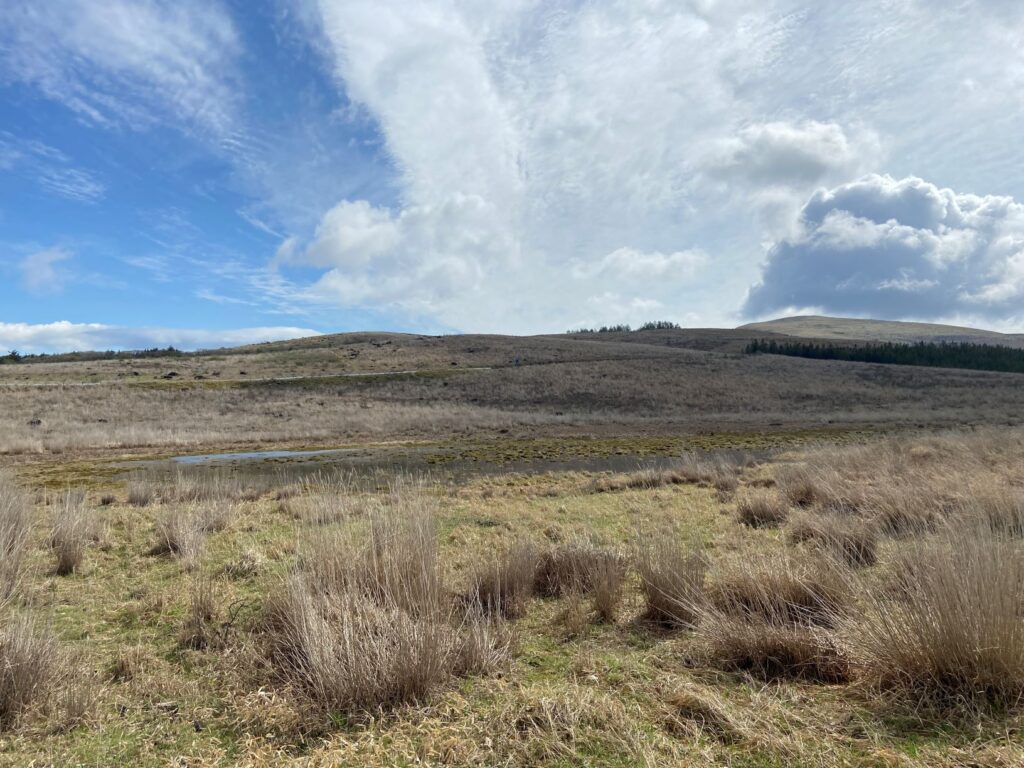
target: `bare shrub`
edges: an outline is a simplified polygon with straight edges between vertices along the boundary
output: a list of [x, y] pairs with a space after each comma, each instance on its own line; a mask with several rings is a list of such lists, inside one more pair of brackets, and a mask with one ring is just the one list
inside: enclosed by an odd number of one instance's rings
[[51, 530], [49, 539], [50, 545], [56, 556], [56, 563], [54, 572], [58, 575], [67, 575], [77, 572], [82, 566], [88, 544], [99, 536], [92, 512], [87, 508], [85, 496], [82, 492], [68, 491], [55, 501]]
[[27, 497], [17, 486], [9, 475], [0, 472], [0, 605], [9, 600], [15, 594], [20, 581], [32, 524], [32, 507]]
[[641, 535], [636, 561], [636, 566], [641, 578], [641, 585], [646, 601], [646, 617], [661, 624], [686, 627], [692, 627], [697, 621], [699, 608], [703, 599], [704, 583], [708, 565], [706, 557], [696, 549], [683, 547], [670, 537], [651, 534]]
[[845, 627], [854, 662], [870, 682], [880, 687], [894, 689], [914, 701], [958, 705], [971, 702], [1013, 704], [1024, 696], [1024, 623], [1021, 619], [1021, 607], [1024, 603], [1024, 556], [1018, 543], [995, 535], [985, 528], [975, 528], [934, 539], [908, 542], [897, 555], [889, 581], [881, 582], [863, 579], [857, 582], [864, 608]]
[[872, 523], [859, 518], [831, 513], [804, 512], [790, 521], [787, 532], [788, 540], [795, 544], [805, 543], [836, 557], [855, 567], [871, 566], [876, 562], [878, 537], [876, 526]]
[[540, 559], [540, 554], [535, 544], [527, 540], [521, 540], [514, 543], [494, 559], [480, 565], [472, 578], [471, 586], [465, 597], [467, 603], [478, 605], [485, 613], [510, 618], [517, 618], [523, 614], [528, 599], [534, 591]]
[[24, 614], [8, 619], [0, 629], [0, 727], [7, 728], [15, 724], [27, 710], [46, 702], [53, 692], [54, 686], [60, 675], [62, 662], [61, 652], [55, 638], [47, 629], [40, 627], [34, 619]]
[[737, 499], [737, 520], [741, 523], [754, 528], [776, 528], [786, 521], [789, 511], [788, 506], [776, 491], [762, 489], [749, 489]]

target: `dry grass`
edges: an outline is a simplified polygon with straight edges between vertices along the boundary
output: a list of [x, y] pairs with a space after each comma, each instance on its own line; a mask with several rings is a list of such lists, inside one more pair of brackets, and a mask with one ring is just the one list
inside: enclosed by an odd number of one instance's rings
[[641, 586], [646, 602], [646, 618], [665, 625], [691, 627], [696, 623], [703, 598], [705, 577], [708, 566], [707, 558], [698, 550], [681, 546], [669, 535], [643, 534], [640, 538], [636, 560], [636, 567], [641, 577]]
[[220, 600], [213, 580], [200, 576], [193, 580], [189, 596], [189, 606], [179, 636], [179, 643], [181, 647], [197, 650], [207, 649], [218, 643], [221, 639], [217, 632], [216, 621], [220, 614]]
[[402, 489], [393, 491], [388, 503], [373, 516], [361, 537], [350, 525], [331, 538], [320, 537], [268, 606], [266, 624], [270, 658], [283, 679], [297, 686], [326, 711], [358, 715], [424, 700], [453, 675], [487, 671], [505, 660], [509, 639], [493, 619], [483, 619], [474, 610], [455, 610], [443, 587], [437, 551], [433, 502], [423, 493]]
[[480, 565], [472, 577], [471, 586], [465, 597], [467, 604], [475, 604], [488, 614], [502, 616], [506, 618], [518, 618], [524, 614], [528, 599], [534, 594], [540, 560], [540, 551], [532, 541], [525, 539], [515, 542], [492, 560]]
[[831, 626], [849, 609], [852, 598], [850, 584], [840, 565], [824, 558], [800, 557], [783, 553], [749, 552], [720, 562], [712, 572], [707, 590], [708, 602], [713, 609], [726, 615], [760, 620], [773, 625]]
[[700, 613], [697, 633], [712, 663], [727, 669], [743, 670], [766, 678], [795, 678], [840, 683], [849, 677], [848, 665], [830, 629], [848, 610], [852, 597], [848, 583], [838, 565], [825, 560], [799, 559], [783, 554], [749, 553], [719, 564], [711, 575], [706, 605]]
[[778, 493], [770, 489], [748, 489], [737, 498], [737, 510], [736, 517], [739, 522], [753, 528], [775, 528], [785, 523], [789, 513], [788, 505]]
[[621, 556], [614, 552], [597, 547], [584, 539], [580, 539], [548, 549], [542, 552], [536, 574], [535, 585], [536, 593], [544, 597], [556, 597], [573, 592], [589, 593], [593, 591], [598, 574], [607, 572], [613, 567], [609, 561], [621, 561]]
[[5, 603], [15, 595], [22, 576], [23, 566], [32, 525], [32, 510], [28, 499], [10, 476], [0, 472], [0, 604]]
[[56, 575], [68, 575], [79, 571], [83, 565], [86, 551], [90, 543], [98, 538], [98, 528], [92, 511], [88, 508], [84, 494], [80, 492], [68, 491], [55, 500], [49, 541], [56, 558], [54, 571]]
[[869, 521], [853, 516], [827, 512], [803, 512], [791, 520], [787, 528], [787, 537], [790, 542], [796, 544], [807, 544], [844, 561], [850, 566], [861, 567], [873, 565], [877, 559], [878, 535], [876, 525]]
[[8, 728], [15, 724], [29, 709], [44, 706], [55, 692], [56, 685], [61, 677], [63, 660], [60, 649], [51, 631], [26, 614], [6, 618], [0, 630], [0, 727]]
[[973, 527], [934, 539], [909, 543], [896, 555], [889, 580], [877, 581], [861, 579], [857, 583], [864, 607], [846, 626], [853, 661], [869, 681], [880, 687], [896, 690], [912, 700], [958, 706], [980, 703], [1017, 704], [1024, 695], [1024, 554], [1019, 543], [992, 534], [988, 529]]
[[155, 542], [149, 553], [154, 555], [171, 554], [178, 558], [189, 569], [196, 567], [201, 559], [206, 545], [207, 531], [204, 526], [202, 516], [194, 509], [175, 506], [162, 511], [154, 520], [154, 530]]

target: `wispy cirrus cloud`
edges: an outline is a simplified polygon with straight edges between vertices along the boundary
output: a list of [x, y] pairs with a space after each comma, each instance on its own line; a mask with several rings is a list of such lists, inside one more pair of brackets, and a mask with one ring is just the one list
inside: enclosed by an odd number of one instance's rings
[[60, 150], [37, 140], [20, 138], [6, 131], [0, 131], [0, 169], [15, 173], [51, 194], [81, 203], [97, 203], [105, 197], [107, 190], [106, 184], [93, 172], [75, 165], [72, 159]]
[[31, 293], [39, 295], [60, 293], [67, 279], [67, 275], [58, 265], [72, 258], [72, 252], [60, 247], [53, 247], [31, 253], [23, 258], [18, 265], [21, 273], [23, 286]]
[[81, 120], [100, 125], [143, 129], [168, 120], [189, 130], [211, 132], [230, 141], [236, 97], [232, 81], [241, 44], [231, 18], [217, 2], [142, 0], [110, 0], [100, 3], [83, 0], [55, 0], [45, 3], [16, 0], [5, 4], [4, 23], [0, 31], [0, 79], [29, 84], [74, 112]]

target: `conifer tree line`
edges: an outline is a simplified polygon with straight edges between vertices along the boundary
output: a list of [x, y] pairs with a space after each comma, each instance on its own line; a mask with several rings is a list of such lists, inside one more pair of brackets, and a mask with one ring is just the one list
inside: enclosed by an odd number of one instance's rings
[[870, 342], [859, 344], [838, 344], [823, 342], [783, 341], [759, 339], [751, 341], [744, 350], [749, 354], [774, 354], [819, 359], [952, 368], [1024, 373], [1024, 350], [1009, 347], [965, 342], [918, 342], [914, 343]]

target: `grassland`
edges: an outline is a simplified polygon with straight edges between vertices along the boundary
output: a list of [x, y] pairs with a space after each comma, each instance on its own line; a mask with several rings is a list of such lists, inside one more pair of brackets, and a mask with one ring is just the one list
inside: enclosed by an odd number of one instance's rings
[[[0, 399], [0, 765], [458, 765], [1013, 766], [1023, 763], [1024, 625], [1024, 433], [1019, 426], [1019, 376], [744, 357], [729, 350], [742, 336], [665, 331], [624, 340], [366, 336], [312, 340], [175, 361], [139, 360], [5, 366]], [[285, 463], [134, 471], [129, 461], [225, 449], [345, 445], [367, 465], [323, 461], [317, 474], [280, 472]], [[651, 468], [616, 472], [602, 467], [657, 457]], [[585, 470], [555, 467], [572, 458], [592, 460]]]

